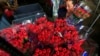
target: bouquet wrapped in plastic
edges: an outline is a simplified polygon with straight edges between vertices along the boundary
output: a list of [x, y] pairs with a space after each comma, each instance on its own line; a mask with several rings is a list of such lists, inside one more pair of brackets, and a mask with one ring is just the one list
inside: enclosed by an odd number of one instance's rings
[[2, 36], [10, 43], [19, 50], [23, 52], [24, 53], [28, 53], [28, 56], [32, 56], [30, 55], [36, 56], [40, 56], [38, 55], [45, 56], [60, 56], [58, 55], [67, 56], [81, 56], [84, 50], [81, 46], [85, 40], [80, 38], [80, 36], [77, 30], [76, 31], [76, 27], [67, 23], [65, 19], [56, 19], [54, 22], [48, 21], [46, 17], [40, 17], [40, 18], [35, 21], [36, 22], [31, 23], [16, 25], [12, 27], [5, 29], [0, 32], [0, 36]]

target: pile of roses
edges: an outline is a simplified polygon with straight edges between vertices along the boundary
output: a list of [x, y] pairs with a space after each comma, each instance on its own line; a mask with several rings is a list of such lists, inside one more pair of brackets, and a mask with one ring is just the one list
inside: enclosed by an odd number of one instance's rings
[[28, 39], [28, 35], [26, 31], [25, 27], [24, 27], [20, 25], [16, 26], [15, 28], [15, 26], [10, 28], [4, 29], [2, 31], [0, 35], [3, 37], [11, 44], [19, 50], [23, 52], [26, 52], [30, 45], [31, 44], [27, 41], [28, 42], [24, 41]]
[[60, 56], [60, 55], [64, 56], [68, 55], [66, 56], [80, 56], [81, 54], [81, 53], [85, 50], [81, 48], [81, 46], [84, 41], [85, 40], [80, 39], [79, 36], [78, 32], [74, 26], [67, 23], [65, 19], [56, 19], [54, 22], [48, 21], [46, 17], [42, 17], [38, 19], [35, 22], [26, 24], [24, 25], [18, 25], [2, 30], [0, 34], [2, 36], [10, 43], [15, 47], [21, 51], [25, 53], [25, 52], [30, 51], [34, 52], [33, 53], [33, 56], [40, 56], [38, 55], [45, 56]]

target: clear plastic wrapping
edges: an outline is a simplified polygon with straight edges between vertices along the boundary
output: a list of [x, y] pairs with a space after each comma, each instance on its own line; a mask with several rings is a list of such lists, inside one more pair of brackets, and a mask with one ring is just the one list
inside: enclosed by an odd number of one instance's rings
[[[46, 16], [44, 12], [35, 12], [31, 14], [23, 17], [23, 15], [21, 15], [20, 14], [17, 19], [13, 20], [12, 24], [22, 24], [26, 23], [31, 23], [38, 19], [38, 18]], [[19, 17], [20, 16], [20, 19]], [[29, 22], [29, 21], [30, 21], [31, 22]]]
[[[83, 44], [84, 40], [85, 39], [80, 39], [79, 36], [78, 32], [75, 27], [75, 26], [67, 24], [66, 21], [67, 20], [59, 19], [55, 20], [54, 22], [48, 21], [46, 17], [42, 17], [38, 18], [35, 22], [34, 20], [34, 25], [33, 23], [23, 24], [25, 25], [19, 24], [21, 25], [15, 25], [9, 28], [2, 30], [0, 35], [4, 37], [5, 37], [6, 40], [15, 47], [23, 53], [25, 53], [25, 54], [30, 56], [31, 55], [42, 55], [36, 52], [38, 52], [38, 49], [41, 54], [41, 51], [43, 56], [45, 54], [44, 51], [48, 52], [47, 53], [46, 55], [50, 55], [48, 56], [52, 55], [52, 56], [56, 55], [60, 55], [62, 54], [61, 51], [65, 53], [62, 53], [66, 56], [67, 55], [71, 56], [72, 55], [72, 56], [77, 55], [75, 56], [80, 56], [84, 50], [81, 46]], [[47, 51], [45, 50], [49, 50], [49, 52]], [[58, 51], [59, 53], [59, 54], [57, 53]], [[71, 54], [72, 52], [73, 54]]]

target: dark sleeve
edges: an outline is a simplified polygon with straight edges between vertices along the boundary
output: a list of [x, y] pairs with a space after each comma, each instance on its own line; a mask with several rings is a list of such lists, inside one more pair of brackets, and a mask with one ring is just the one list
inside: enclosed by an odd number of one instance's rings
[[59, 7], [61, 7], [65, 5], [65, 4], [64, 0], [60, 0]]
[[65, 18], [66, 16], [67, 11], [65, 7], [62, 7], [58, 9], [58, 18]]

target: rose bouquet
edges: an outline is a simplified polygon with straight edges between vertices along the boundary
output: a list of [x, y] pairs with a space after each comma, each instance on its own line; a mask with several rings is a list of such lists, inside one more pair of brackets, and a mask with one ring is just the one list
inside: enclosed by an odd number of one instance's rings
[[32, 56], [40, 56], [38, 55], [45, 56], [60, 56], [58, 55], [67, 56], [65, 55], [70, 56], [80, 56], [84, 50], [81, 46], [84, 41], [84, 40], [79, 38], [79, 36], [78, 32], [75, 27], [76, 26], [71, 25], [66, 22], [66, 20], [62, 19], [57, 19], [53, 22], [47, 20], [47, 18], [43, 17], [42, 17], [38, 19], [33, 23], [29, 23], [25, 25], [18, 25], [5, 29], [1, 31], [0, 35], [5, 37], [5, 39], [15, 47], [24, 53], [28, 52], [28, 51], [34, 55]]

